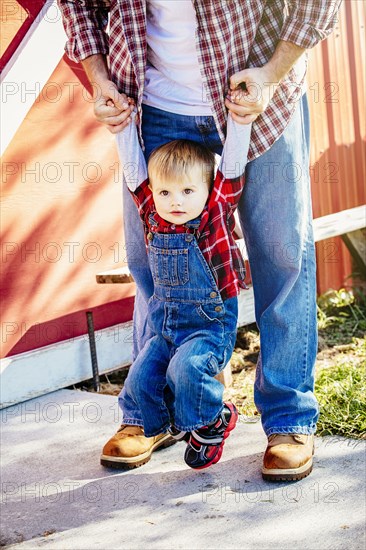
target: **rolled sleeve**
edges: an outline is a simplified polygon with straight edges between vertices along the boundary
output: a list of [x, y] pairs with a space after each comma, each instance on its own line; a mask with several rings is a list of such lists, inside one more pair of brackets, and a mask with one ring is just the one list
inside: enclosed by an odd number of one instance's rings
[[90, 56], [96, 54], [100, 54], [107, 55], [109, 51], [109, 38], [106, 29], [108, 22], [108, 9], [107, 2], [100, 1], [89, 2], [85, 0], [58, 0], [58, 4], [62, 14], [64, 27], [67, 37], [67, 41], [65, 47], [65, 51], [68, 57], [73, 61], [77, 63]]
[[342, 0], [335, 0], [331, 1], [321, 0], [316, 0], [307, 2], [301, 0], [297, 1], [288, 1], [288, 14], [286, 18], [281, 32], [280, 39], [284, 41], [289, 41], [303, 48], [308, 49], [312, 48], [319, 42], [327, 37], [333, 30], [338, 20], [337, 16]]

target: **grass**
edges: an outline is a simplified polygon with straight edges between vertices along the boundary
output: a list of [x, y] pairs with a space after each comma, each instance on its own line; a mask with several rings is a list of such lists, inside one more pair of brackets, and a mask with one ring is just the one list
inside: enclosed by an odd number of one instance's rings
[[360, 290], [353, 291], [342, 289], [338, 291], [331, 290], [318, 298], [318, 316], [319, 334], [324, 340], [326, 345], [333, 348], [338, 352], [334, 357], [333, 364], [325, 368], [318, 369], [315, 384], [315, 391], [320, 407], [320, 413], [317, 431], [318, 435], [339, 435], [347, 437], [366, 439], [366, 298]]
[[315, 386], [315, 392], [320, 405], [320, 414], [318, 424], [317, 434], [322, 436], [327, 435], [340, 435], [353, 438], [366, 438], [366, 376], [365, 363], [361, 369], [360, 364], [353, 364], [347, 361], [345, 361], [323, 370], [322, 370], [317, 378]]
[[[318, 321], [320, 349], [317, 357], [315, 391], [320, 407], [317, 435], [338, 435], [354, 438], [366, 439], [366, 297], [360, 290], [354, 289], [353, 291], [342, 289], [338, 291], [331, 290], [318, 298]], [[253, 349], [260, 347], [258, 341], [253, 344], [253, 326], [247, 334], [245, 329], [239, 329], [237, 344], [248, 349], [246, 338], [251, 335], [251, 350], [246, 354], [251, 356], [247, 363], [244, 349], [242, 357], [238, 348], [234, 354], [234, 371], [244, 367], [246, 376], [241, 376], [240, 384], [237, 384], [236, 393], [242, 397], [238, 403], [239, 412], [247, 418], [258, 414], [254, 404], [252, 385], [254, 380], [253, 357]]]

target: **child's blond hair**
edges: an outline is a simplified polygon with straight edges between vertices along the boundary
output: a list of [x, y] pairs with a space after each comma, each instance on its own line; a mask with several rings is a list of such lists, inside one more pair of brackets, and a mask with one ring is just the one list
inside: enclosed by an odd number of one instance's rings
[[148, 163], [148, 171], [149, 179], [151, 184], [158, 181], [165, 182], [171, 180], [175, 181], [180, 180], [185, 176], [189, 176], [190, 170], [198, 165], [202, 166], [202, 183], [206, 183], [210, 191], [213, 184], [215, 168], [215, 155], [206, 147], [194, 141], [183, 139], [179, 139], [167, 143], [154, 149], [150, 156]]

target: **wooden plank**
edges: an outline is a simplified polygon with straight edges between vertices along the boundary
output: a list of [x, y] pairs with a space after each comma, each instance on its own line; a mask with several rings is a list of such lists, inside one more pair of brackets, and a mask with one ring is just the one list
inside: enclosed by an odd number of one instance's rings
[[359, 229], [359, 230], [350, 232], [342, 235], [342, 239], [345, 243], [350, 252], [355, 263], [356, 268], [362, 277], [366, 279], [366, 233], [365, 229]]
[[[316, 219], [313, 222], [315, 243], [324, 239], [343, 235], [366, 227], [366, 205], [357, 207]], [[129, 271], [128, 266], [112, 270], [97, 274], [96, 277], [97, 282], [102, 284], [121, 283], [129, 283], [133, 282], [133, 278]], [[244, 259], [247, 261], [248, 257], [244, 239], [242, 238], [236, 241]]]
[[366, 227], [366, 205], [361, 206], [349, 209], [333, 214], [318, 218], [313, 221], [314, 233], [314, 237], [316, 242], [329, 238], [342, 235]]
[[[366, 205], [357, 207], [333, 214], [321, 217], [313, 220], [314, 238], [315, 242], [318, 242], [328, 238], [340, 236], [366, 227]], [[244, 239], [239, 239], [236, 242], [240, 249], [244, 258], [248, 260]]]
[[102, 284], [109, 284], [122, 283], [124, 284], [134, 282], [134, 279], [127, 266], [121, 267], [116, 269], [100, 273], [96, 275], [96, 279], [97, 283]]
[[238, 326], [245, 326], [251, 324], [255, 322], [255, 317], [254, 294], [253, 287], [251, 286], [246, 290], [242, 290], [238, 297]]

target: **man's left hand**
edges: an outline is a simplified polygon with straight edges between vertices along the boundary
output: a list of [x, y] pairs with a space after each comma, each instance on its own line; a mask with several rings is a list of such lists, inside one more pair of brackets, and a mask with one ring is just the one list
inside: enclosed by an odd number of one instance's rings
[[274, 79], [273, 74], [266, 66], [259, 68], [249, 68], [234, 74], [230, 79], [230, 86], [225, 103], [234, 121], [243, 124], [247, 124], [251, 123], [261, 114], [265, 111], [275, 92], [278, 83]]

